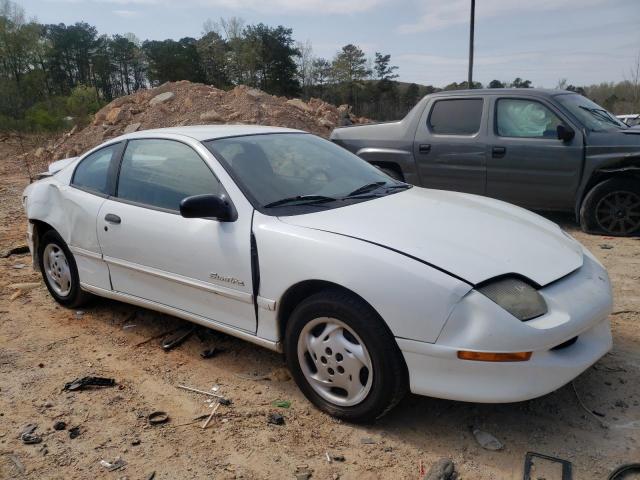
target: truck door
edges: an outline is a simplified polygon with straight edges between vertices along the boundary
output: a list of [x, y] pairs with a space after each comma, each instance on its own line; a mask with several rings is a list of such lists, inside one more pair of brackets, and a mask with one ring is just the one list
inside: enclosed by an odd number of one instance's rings
[[413, 148], [421, 183], [424, 187], [480, 194], [485, 194], [486, 174], [486, 130], [483, 126], [486, 115], [483, 108], [485, 103], [483, 97], [466, 97], [436, 98], [426, 106], [417, 129]]
[[[532, 209], [551, 210], [573, 210], [575, 195], [580, 182], [583, 154], [583, 141], [580, 129], [570, 123], [548, 100], [528, 97], [504, 96], [494, 97], [490, 111], [490, 150], [487, 168], [487, 195], [502, 200]], [[558, 140], [556, 129], [558, 125], [570, 126], [575, 132], [574, 138], [569, 141]]]

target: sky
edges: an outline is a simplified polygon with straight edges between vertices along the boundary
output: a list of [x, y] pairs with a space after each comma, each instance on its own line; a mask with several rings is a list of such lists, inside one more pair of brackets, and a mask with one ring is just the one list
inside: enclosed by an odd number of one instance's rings
[[[133, 33], [142, 40], [200, 36], [206, 19], [240, 17], [247, 22], [291, 27], [296, 41], [311, 41], [314, 55], [331, 59], [342, 46], [349, 43], [357, 44], [371, 57], [376, 51], [391, 55], [392, 63], [398, 66], [399, 80], [439, 86], [467, 80], [470, 0], [122, 0], [15, 0], [27, 10], [27, 15], [43, 23], [72, 23], [84, 21], [97, 27], [100, 34]], [[566, 79], [568, 84], [585, 85], [630, 79], [632, 69], [640, 57], [640, 0], [476, 0], [475, 53], [474, 81], [487, 83], [493, 79], [510, 81], [517, 77], [528, 79], [537, 87], [555, 87], [560, 79]]]

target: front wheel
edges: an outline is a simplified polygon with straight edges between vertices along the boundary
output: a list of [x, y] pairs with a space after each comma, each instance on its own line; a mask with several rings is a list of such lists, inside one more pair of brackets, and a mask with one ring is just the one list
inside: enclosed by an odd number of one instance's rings
[[288, 323], [285, 336], [285, 352], [288, 365], [297, 384], [310, 401], [322, 410], [336, 417], [353, 422], [367, 422], [382, 416], [401, 400], [407, 389], [407, 378], [406, 367], [395, 340], [382, 321], [372, 308], [356, 296], [339, 290], [331, 290], [316, 294], [303, 301], [293, 312]]
[[73, 257], [66, 244], [57, 232], [49, 229], [39, 242], [39, 266], [45, 283], [50, 293], [57, 302], [66, 307], [75, 308], [84, 304], [92, 296], [81, 290], [77, 266]]
[[640, 233], [640, 180], [635, 180], [631, 178], [612, 178], [597, 185], [588, 193], [583, 202], [580, 212], [581, 228], [587, 232], [599, 231], [614, 236], [625, 236]]

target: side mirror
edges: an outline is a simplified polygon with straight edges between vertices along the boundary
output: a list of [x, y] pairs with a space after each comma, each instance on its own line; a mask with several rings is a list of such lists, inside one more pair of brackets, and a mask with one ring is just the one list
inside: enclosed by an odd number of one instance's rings
[[569, 127], [561, 124], [559, 125], [558, 125], [556, 130], [557, 132], [557, 138], [562, 141], [565, 142], [571, 141], [574, 137], [575, 135], [575, 131]]
[[234, 221], [234, 211], [229, 201], [224, 196], [207, 194], [197, 195], [185, 198], [180, 203], [180, 214], [186, 218], [212, 218], [222, 222]]

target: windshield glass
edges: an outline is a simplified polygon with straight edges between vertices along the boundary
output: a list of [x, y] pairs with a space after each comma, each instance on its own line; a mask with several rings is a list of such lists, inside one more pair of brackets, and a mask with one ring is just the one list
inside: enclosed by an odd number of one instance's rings
[[599, 131], [615, 129], [625, 129], [629, 127], [606, 110], [590, 100], [583, 96], [578, 94], [564, 94], [556, 96], [557, 100], [590, 130], [595, 131]]
[[[219, 160], [226, 164], [227, 169], [256, 208], [268, 213], [275, 209], [279, 215], [305, 213], [310, 209], [327, 209], [386, 195], [409, 188], [407, 184], [392, 179], [382, 172], [350, 152], [330, 142], [310, 134], [300, 133], [274, 133], [223, 138], [209, 141], [204, 143]], [[281, 212], [283, 208], [289, 209], [286, 213]]]

